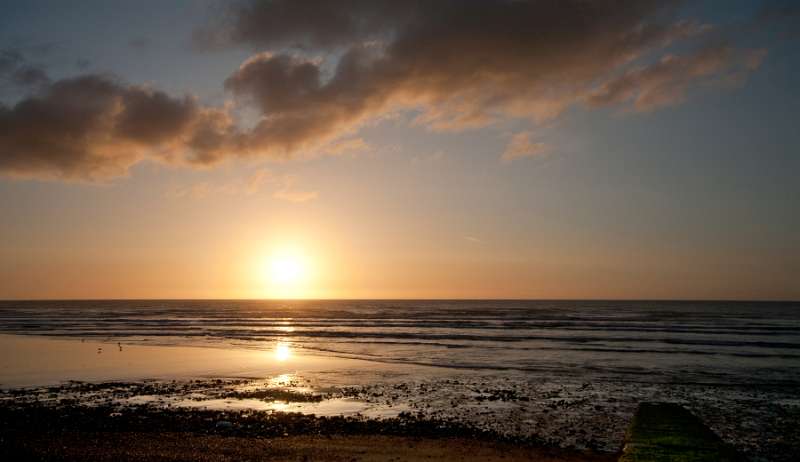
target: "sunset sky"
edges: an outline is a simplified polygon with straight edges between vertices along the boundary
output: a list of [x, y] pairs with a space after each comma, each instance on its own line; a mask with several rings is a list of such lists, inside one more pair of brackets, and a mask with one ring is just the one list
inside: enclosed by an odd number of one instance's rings
[[3, 1], [0, 5], [0, 298], [509, 298], [800, 299], [800, 10], [795, 2], [717, 1], [385, 1], [381, 0], [305, 1]]

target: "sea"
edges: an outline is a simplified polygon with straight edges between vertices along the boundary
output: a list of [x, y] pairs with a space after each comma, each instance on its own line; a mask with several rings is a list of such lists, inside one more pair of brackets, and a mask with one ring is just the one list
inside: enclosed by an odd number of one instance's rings
[[0, 333], [90, 339], [129, 343], [257, 348], [278, 341], [292, 344], [292, 348], [325, 356], [352, 358], [387, 364], [410, 364], [450, 370], [471, 370], [500, 375], [507, 371], [532, 377], [562, 377], [598, 381], [671, 383], [675, 384], [764, 385], [800, 388], [800, 302], [668, 301], [388, 300], [116, 300], [60, 301], [0, 301]]

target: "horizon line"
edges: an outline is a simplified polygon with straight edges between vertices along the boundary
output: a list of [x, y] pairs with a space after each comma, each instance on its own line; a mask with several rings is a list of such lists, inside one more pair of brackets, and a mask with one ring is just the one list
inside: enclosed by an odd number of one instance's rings
[[584, 302], [712, 302], [723, 302], [746, 303], [750, 302], [769, 303], [800, 303], [800, 299], [739, 299], [695, 298], [561, 298], [431, 298], [158, 298], [153, 298], [7, 298], [0, 298], [0, 302], [27, 302], [60, 301], [78, 302], [89, 301], [272, 301], [276, 302], [329, 301], [475, 301], [522, 301], [545, 302], [563, 302], [567, 301]]

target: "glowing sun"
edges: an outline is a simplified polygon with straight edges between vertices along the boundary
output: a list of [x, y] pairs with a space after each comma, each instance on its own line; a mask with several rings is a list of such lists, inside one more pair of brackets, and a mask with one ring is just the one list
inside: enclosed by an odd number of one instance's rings
[[298, 298], [307, 296], [311, 277], [311, 270], [308, 258], [301, 252], [285, 249], [275, 252], [265, 260], [263, 268], [267, 285], [265, 287], [271, 297], [284, 298]]
[[306, 275], [305, 266], [299, 257], [293, 256], [287, 256], [277, 256], [272, 258], [269, 263], [269, 276], [272, 283], [279, 285], [291, 285], [302, 281]]

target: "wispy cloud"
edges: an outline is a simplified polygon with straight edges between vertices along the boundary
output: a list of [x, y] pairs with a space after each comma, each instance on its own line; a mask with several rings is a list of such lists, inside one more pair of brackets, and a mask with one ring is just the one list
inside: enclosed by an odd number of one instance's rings
[[358, 137], [348, 138], [333, 141], [321, 149], [322, 154], [336, 156], [347, 155], [354, 156], [370, 148], [369, 144], [362, 138]]
[[544, 143], [538, 142], [534, 142], [531, 140], [532, 132], [525, 131], [516, 134], [512, 136], [502, 156], [502, 160], [509, 162], [520, 158], [540, 156], [547, 152], [547, 147]]
[[598, 106], [630, 103], [635, 111], [648, 111], [664, 106], [679, 104], [685, 100], [688, 89], [696, 82], [724, 76], [729, 79], [741, 80], [754, 70], [758, 68], [766, 55], [765, 49], [738, 51], [726, 46], [701, 49], [691, 54], [681, 56], [669, 54], [664, 56], [656, 63], [631, 69], [618, 77], [608, 81], [588, 95], [588, 104]]
[[208, 197], [224, 195], [225, 196], [253, 196], [265, 190], [272, 190], [272, 198], [293, 202], [305, 202], [318, 198], [318, 191], [300, 189], [297, 185], [299, 181], [297, 176], [289, 174], [275, 174], [267, 169], [259, 169], [246, 177], [220, 182], [204, 181], [172, 188], [166, 191], [166, 196], [172, 198], [204, 199]]
[[438, 150], [430, 154], [424, 155], [415, 155], [411, 157], [410, 162], [413, 164], [428, 164], [438, 162], [445, 158], [445, 152], [441, 150]]
[[273, 197], [279, 199], [298, 203], [307, 202], [316, 199], [318, 196], [318, 191], [300, 189], [296, 187], [297, 178], [291, 175], [282, 177], [282, 185], [273, 193]]
[[262, 190], [265, 185], [276, 181], [275, 175], [270, 171], [266, 169], [259, 169], [246, 177], [222, 182], [214, 182], [204, 181], [176, 187], [169, 189], [166, 193], [167, 197], [178, 198], [183, 198], [202, 199], [211, 196], [219, 195], [236, 196], [248, 196], [256, 194]]

